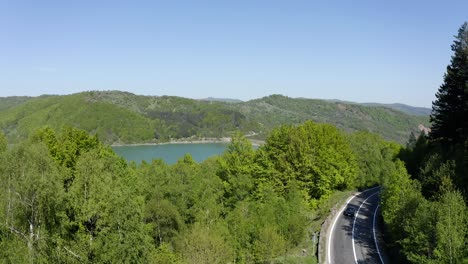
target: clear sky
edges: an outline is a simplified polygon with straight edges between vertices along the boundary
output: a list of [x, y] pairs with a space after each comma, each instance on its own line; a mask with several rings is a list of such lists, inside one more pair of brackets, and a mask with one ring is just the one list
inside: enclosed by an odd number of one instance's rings
[[418, 1], [406, 0], [332, 1], [256, 0], [178, 1], [98, 1], [0, 0], [0, 96], [55, 94], [67, 94], [89, 90], [122, 90], [145, 95], [173, 95], [193, 98], [218, 97], [247, 100], [276, 93], [294, 97], [337, 99], [360, 102], [400, 103], [430, 107], [452, 54], [450, 47], [460, 25], [468, 19], [468, 1]]

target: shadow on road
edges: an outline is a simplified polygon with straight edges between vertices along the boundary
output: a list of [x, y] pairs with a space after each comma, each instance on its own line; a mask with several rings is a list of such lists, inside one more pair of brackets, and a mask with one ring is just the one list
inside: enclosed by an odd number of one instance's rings
[[[360, 209], [354, 225], [354, 241], [355, 245], [356, 253], [359, 259], [358, 263], [381, 263], [374, 240], [373, 231], [373, 216], [376, 205], [377, 206], [379, 198], [376, 196], [368, 199], [364, 205]], [[354, 217], [345, 217], [347, 223], [341, 227], [347, 236], [352, 237]], [[364, 201], [368, 195], [362, 194], [358, 196]], [[355, 207], [356, 213], [360, 206], [350, 205]]]

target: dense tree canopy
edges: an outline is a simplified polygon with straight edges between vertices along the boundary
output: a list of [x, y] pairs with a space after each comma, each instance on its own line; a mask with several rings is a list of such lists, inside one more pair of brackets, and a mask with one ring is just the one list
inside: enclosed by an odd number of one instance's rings
[[468, 263], [468, 218], [466, 201], [468, 201], [468, 139], [467, 135], [468, 97], [468, 24], [464, 23], [461, 27], [452, 46], [453, 56], [450, 64], [447, 68], [443, 83], [436, 94], [437, 99], [433, 104], [433, 109], [431, 117], [432, 125], [429, 137], [423, 134], [413, 139], [399, 155], [406, 163], [410, 175], [403, 173], [396, 179], [385, 182], [382, 197], [382, 209], [385, 222], [389, 231], [389, 243], [393, 249], [402, 253], [399, 262], [422, 263]]
[[[283, 263], [288, 255], [296, 262], [314, 263], [314, 252], [296, 255], [294, 251], [310, 243], [312, 221], [318, 221], [317, 210], [327, 212], [329, 208], [317, 208], [335, 191], [376, 184], [382, 175], [376, 177], [371, 175], [393, 159], [393, 155], [387, 155], [388, 143], [369, 133], [347, 136], [333, 126], [308, 122], [295, 126], [283, 126], [274, 130], [264, 145], [257, 149], [239, 133], [234, 135], [231, 143], [223, 155], [197, 163], [188, 154], [172, 166], [160, 160], [138, 164], [128, 164], [95, 136], [74, 128], [66, 127], [59, 132], [49, 128], [38, 129], [29, 139], [18, 144], [7, 146], [4, 137], [0, 136], [0, 237], [0, 259], [7, 263], [113, 263], [117, 261], [124, 263]], [[369, 150], [381, 153], [369, 162], [376, 168], [369, 169], [366, 163], [355, 157]], [[364, 147], [359, 149], [349, 143], [357, 138]]]
[[258, 160], [260, 166], [263, 170], [264, 176], [271, 179], [280, 190], [288, 186], [290, 182], [297, 181], [301, 188], [309, 194], [311, 198], [320, 198], [321, 196], [329, 194], [332, 190], [339, 189], [343, 189], [353, 186], [357, 171], [357, 166], [355, 157], [343, 133], [331, 125], [314, 123], [310, 121], [298, 126], [283, 126], [277, 129], [273, 130], [265, 145], [260, 148]]
[[15, 263], [24, 256], [32, 262], [85, 262], [108, 263], [118, 259], [125, 262], [133, 262], [148, 258], [147, 247], [152, 244], [145, 234], [145, 227], [143, 221], [143, 200], [133, 187], [134, 178], [127, 170], [126, 163], [114, 154], [111, 149], [102, 145], [96, 138], [78, 130], [68, 128], [58, 135], [50, 129], [40, 130], [37, 137], [15, 146], [1, 157], [1, 167], [2, 197], [0, 201], [2, 210], [1, 219], [3, 232], [8, 229], [8, 239], [0, 238], [0, 248], [18, 247], [14, 254], [9, 251], [2, 258]]

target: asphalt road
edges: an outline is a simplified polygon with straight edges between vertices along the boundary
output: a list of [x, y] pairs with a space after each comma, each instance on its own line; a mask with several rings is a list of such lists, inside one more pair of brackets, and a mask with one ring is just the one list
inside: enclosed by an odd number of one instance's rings
[[381, 223], [379, 215], [379, 196], [380, 188], [373, 188], [361, 193], [349, 200], [348, 206], [352, 206], [356, 208], [356, 217], [343, 216], [343, 211], [337, 214], [328, 237], [329, 241], [327, 245], [327, 261], [331, 264], [342, 264], [385, 263], [389, 263], [380, 246], [381, 228]]

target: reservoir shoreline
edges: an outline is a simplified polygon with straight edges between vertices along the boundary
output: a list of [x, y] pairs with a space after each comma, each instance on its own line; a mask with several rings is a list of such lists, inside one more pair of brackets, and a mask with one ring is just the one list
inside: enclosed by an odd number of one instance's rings
[[[159, 145], [180, 144], [203, 144], [222, 143], [226, 143], [226, 144], [231, 142], [231, 138], [227, 137], [223, 137], [225, 138], [208, 138], [188, 139], [184, 139], [172, 140], [167, 142], [153, 143], [155, 142], [140, 143], [136, 143], [126, 144], [116, 143], [110, 144], [110, 147], [116, 147], [139, 146], [155, 146]], [[253, 146], [259, 147], [265, 143], [265, 142], [266, 141], [249, 139]]]

